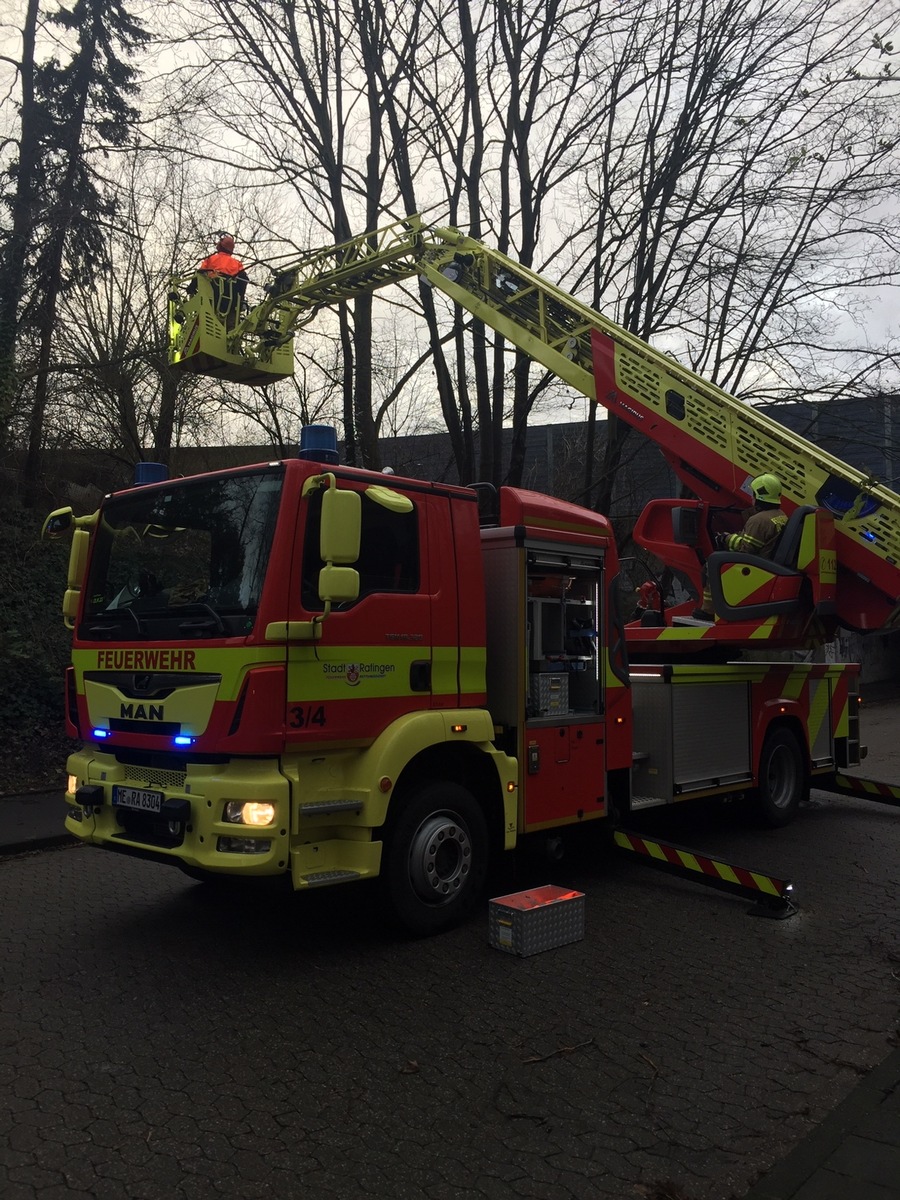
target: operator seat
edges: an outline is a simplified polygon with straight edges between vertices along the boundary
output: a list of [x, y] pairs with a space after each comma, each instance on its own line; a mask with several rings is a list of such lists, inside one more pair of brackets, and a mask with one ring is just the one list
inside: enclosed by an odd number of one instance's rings
[[[727, 620], [758, 620], [795, 613], [812, 604], [808, 582], [810, 571], [818, 571], [817, 507], [800, 505], [790, 516], [770, 557], [724, 550], [712, 552], [707, 559], [709, 584], [716, 615]], [[807, 561], [801, 565], [801, 549]]]
[[816, 508], [812, 506], [799, 506], [791, 515], [782, 530], [770, 559], [774, 563], [794, 569], [799, 569], [798, 558], [805, 521], [807, 516], [816, 513]]

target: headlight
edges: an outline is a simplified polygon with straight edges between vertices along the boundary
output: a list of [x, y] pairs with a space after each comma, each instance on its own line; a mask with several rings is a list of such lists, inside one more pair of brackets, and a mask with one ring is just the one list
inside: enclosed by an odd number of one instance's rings
[[73, 794], [74, 794], [78, 786], [78, 777], [72, 773], [67, 776], [67, 792]]
[[259, 827], [271, 825], [275, 821], [276, 813], [275, 805], [269, 802], [252, 802], [230, 801], [224, 806], [224, 820], [231, 823]]

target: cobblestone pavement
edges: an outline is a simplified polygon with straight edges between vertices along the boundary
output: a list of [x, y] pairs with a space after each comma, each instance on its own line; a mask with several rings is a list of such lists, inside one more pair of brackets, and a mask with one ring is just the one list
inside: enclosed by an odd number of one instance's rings
[[4, 1199], [201, 1200], [207, 1197], [402, 1198], [440, 1200], [592, 1197], [721, 1200], [739, 1196], [827, 1113], [894, 1044], [898, 1011], [898, 914], [895, 865], [900, 859], [900, 813], [820, 795], [786, 831], [764, 833], [724, 815], [667, 829], [674, 839], [796, 881], [802, 913], [787, 921], [753, 920], [742, 901], [644, 870], [631, 860], [568, 860], [497, 880], [497, 892], [553, 881], [586, 892], [586, 939], [524, 960], [489, 948], [486, 912], [450, 935], [428, 941], [404, 941], [382, 926], [366, 890], [349, 888], [286, 899], [195, 886], [174, 870], [77, 846], [0, 860], [0, 1192]]

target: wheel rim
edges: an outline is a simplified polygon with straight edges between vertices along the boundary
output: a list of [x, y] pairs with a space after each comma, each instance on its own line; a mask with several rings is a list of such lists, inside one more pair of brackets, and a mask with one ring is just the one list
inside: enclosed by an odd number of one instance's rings
[[430, 904], [449, 903], [463, 892], [472, 866], [472, 844], [467, 828], [454, 813], [435, 813], [422, 822], [411, 840], [409, 858], [409, 876], [414, 889], [419, 898]]
[[766, 776], [767, 792], [772, 805], [778, 809], [787, 809], [792, 805], [796, 790], [797, 765], [796, 760], [789, 747], [783, 745], [775, 748], [769, 760]]

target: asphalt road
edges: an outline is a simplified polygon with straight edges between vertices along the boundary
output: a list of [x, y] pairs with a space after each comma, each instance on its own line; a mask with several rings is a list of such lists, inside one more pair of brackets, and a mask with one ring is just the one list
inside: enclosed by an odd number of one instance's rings
[[[5, 1199], [266, 1197], [477, 1200], [653, 1197], [657, 1200], [726, 1200], [741, 1196], [895, 1045], [898, 1019], [900, 810], [816, 795], [790, 828], [774, 833], [754, 829], [728, 813], [676, 820], [665, 830], [673, 839], [795, 881], [802, 912], [786, 922], [751, 919], [744, 901], [650, 872], [632, 860], [576, 857], [551, 866], [525, 863], [497, 882], [498, 891], [553, 881], [586, 893], [586, 939], [524, 960], [489, 948], [486, 911], [454, 933], [429, 941], [406, 941], [383, 926], [366, 890], [349, 888], [287, 899], [211, 891], [168, 869], [79, 847], [0, 860], [0, 1193]], [[896, 705], [867, 723], [881, 749], [867, 765], [870, 773], [900, 779]]]

